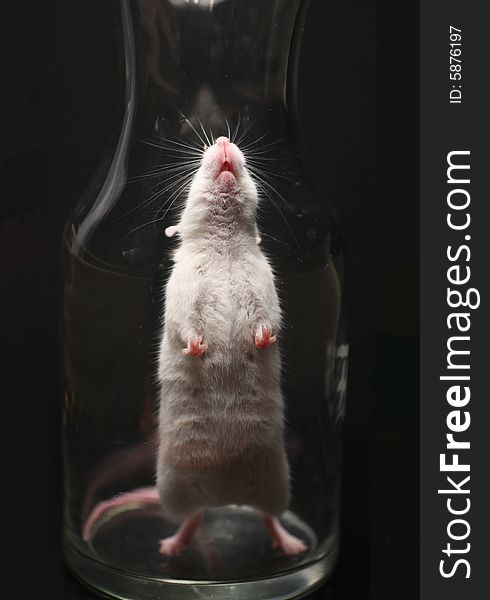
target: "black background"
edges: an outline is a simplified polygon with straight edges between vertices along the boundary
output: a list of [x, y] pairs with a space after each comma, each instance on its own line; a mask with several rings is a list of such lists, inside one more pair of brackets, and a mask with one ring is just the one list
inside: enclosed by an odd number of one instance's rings
[[[300, 71], [299, 122], [312, 177], [329, 190], [340, 212], [349, 247], [349, 287], [350, 356], [348, 402], [345, 429], [342, 510], [342, 555], [335, 578], [315, 598], [371, 599], [418, 597], [418, 408], [419, 386], [418, 345], [419, 247], [418, 184], [418, 3], [400, 5], [386, 0], [312, 0], [306, 21]], [[54, 600], [92, 598], [63, 570], [60, 551], [61, 465], [59, 436], [60, 380], [60, 297], [58, 259], [63, 222], [99, 163], [118, 121], [119, 91], [114, 65], [118, 55], [111, 46], [111, 20], [117, 12], [117, 2], [88, 0], [82, 3], [57, 0], [45, 5], [41, 2], [18, 2], [2, 8], [5, 46], [1, 96], [0, 197], [2, 212], [0, 245], [1, 313], [0, 337], [1, 361], [7, 377], [3, 379], [4, 429], [10, 434], [5, 459], [5, 478], [15, 535], [10, 554], [21, 575], [16, 580], [20, 598], [28, 589]], [[34, 567], [41, 572], [37, 577], [29, 575]]]

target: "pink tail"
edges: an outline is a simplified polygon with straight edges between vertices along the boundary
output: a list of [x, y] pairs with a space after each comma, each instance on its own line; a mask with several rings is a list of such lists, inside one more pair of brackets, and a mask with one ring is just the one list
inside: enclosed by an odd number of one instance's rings
[[129, 508], [139, 508], [143, 505], [160, 505], [160, 498], [159, 493], [156, 487], [146, 487], [137, 489], [132, 491], [120, 494], [108, 500], [98, 503], [91, 512], [84, 525], [82, 534], [82, 538], [86, 543], [90, 537], [90, 533], [95, 523], [110, 509], [121, 506], [126, 506]]

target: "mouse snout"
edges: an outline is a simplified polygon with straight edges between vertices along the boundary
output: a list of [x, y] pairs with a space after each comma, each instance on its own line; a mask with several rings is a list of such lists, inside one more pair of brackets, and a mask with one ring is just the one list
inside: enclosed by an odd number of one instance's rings
[[237, 149], [226, 136], [220, 136], [216, 141], [219, 166], [218, 175], [224, 172], [228, 172], [236, 176], [237, 172]]
[[243, 157], [238, 147], [225, 136], [221, 136], [216, 139], [214, 144], [207, 149], [204, 164], [209, 174], [213, 180], [218, 182], [221, 187], [232, 187], [237, 181], [241, 174], [244, 162]]
[[216, 140], [216, 145], [218, 146], [223, 161], [225, 162], [230, 159], [231, 151], [231, 146], [230, 141], [227, 137], [221, 136]]

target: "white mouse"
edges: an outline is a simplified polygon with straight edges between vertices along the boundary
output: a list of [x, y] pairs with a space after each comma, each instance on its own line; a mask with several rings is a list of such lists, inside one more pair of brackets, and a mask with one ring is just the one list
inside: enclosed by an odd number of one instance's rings
[[[281, 327], [281, 312], [271, 267], [259, 244], [256, 216], [258, 201], [257, 188], [247, 169], [244, 154], [227, 137], [221, 137], [204, 152], [200, 166], [193, 178], [179, 223], [166, 229], [167, 236], [179, 235], [180, 243], [175, 253], [173, 267], [165, 289], [165, 310], [159, 356], [158, 375], [160, 387], [158, 452], [156, 472], [157, 490], [147, 488], [127, 493], [128, 500], [134, 501], [140, 492], [142, 501], [160, 503], [167, 517], [180, 525], [176, 533], [160, 542], [160, 553], [177, 556], [190, 541], [205, 509], [233, 504], [250, 506], [261, 512], [274, 544], [287, 554], [297, 554], [306, 551], [306, 545], [284, 529], [277, 519], [288, 507], [290, 496], [289, 469], [284, 446], [284, 407], [281, 389], [281, 359], [276, 339]], [[84, 528], [85, 539], [96, 519], [112, 504], [124, 504], [125, 494], [95, 507]]]

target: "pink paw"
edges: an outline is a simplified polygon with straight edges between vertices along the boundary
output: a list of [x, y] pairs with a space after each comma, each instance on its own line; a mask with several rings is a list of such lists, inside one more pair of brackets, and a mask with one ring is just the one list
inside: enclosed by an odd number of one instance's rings
[[307, 546], [299, 539], [291, 534], [282, 526], [277, 517], [273, 517], [269, 515], [264, 515], [264, 521], [273, 541], [273, 547], [279, 548], [287, 555], [294, 555], [302, 553], [307, 550]]
[[271, 334], [271, 329], [264, 325], [260, 325], [257, 329], [254, 337], [255, 345], [258, 349], [262, 349], [266, 348], [277, 340], [276, 336]]
[[160, 540], [160, 545], [159, 550], [160, 554], [167, 556], [180, 556], [186, 545], [181, 536], [177, 534], [176, 535]]
[[183, 349], [182, 352], [185, 355], [197, 357], [202, 355], [208, 348], [208, 344], [202, 342], [202, 336], [197, 336], [190, 338], [187, 348]]
[[298, 538], [288, 533], [286, 533], [281, 535], [280, 539], [273, 541], [273, 547], [279, 547], [283, 551], [285, 555], [295, 555], [303, 553], [307, 550], [307, 546]]

